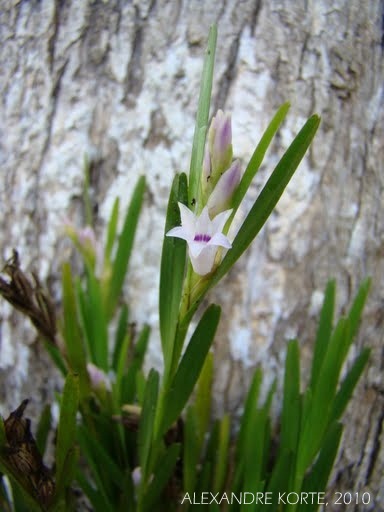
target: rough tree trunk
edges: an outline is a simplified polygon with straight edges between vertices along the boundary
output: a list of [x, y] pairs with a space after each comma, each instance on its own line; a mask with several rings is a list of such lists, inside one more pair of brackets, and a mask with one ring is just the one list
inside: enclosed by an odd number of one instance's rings
[[[18, 248], [24, 268], [37, 270], [42, 280], [47, 280], [57, 298], [60, 263], [70, 254], [59, 233], [65, 216], [82, 223], [81, 191], [84, 153], [92, 159], [92, 199], [100, 235], [117, 194], [125, 206], [139, 173], [147, 175], [148, 189], [126, 292], [132, 307], [132, 318], [140, 324], [149, 318], [153, 328], [150, 364], [160, 365], [157, 323], [157, 290], [160, 248], [167, 197], [173, 174], [188, 167], [203, 54], [210, 23], [218, 22], [219, 33], [212, 109], [222, 108], [232, 112], [235, 153], [245, 164], [263, 130], [279, 105], [288, 99], [292, 105], [288, 119], [259, 174], [258, 185], [251, 190], [254, 197], [279, 156], [307, 117], [317, 111], [323, 120], [311, 150], [260, 237], [210, 299], [221, 302], [224, 313], [216, 343], [216, 408], [234, 411], [240, 405], [254, 366], [261, 363], [268, 381], [281, 376], [287, 338], [299, 337], [308, 368], [321, 296], [328, 278], [337, 278], [339, 312], [348, 305], [362, 277], [372, 275], [373, 285], [358, 342], [373, 347], [370, 364], [347, 412], [344, 440], [332, 484], [336, 491], [370, 491], [375, 510], [384, 510], [384, 461], [383, 306], [384, 272], [383, 65], [382, 28], [383, 6], [381, 1], [338, 0], [332, 1], [279, 0], [175, 1], [0, 0], [2, 117], [1, 134], [0, 226], [1, 256], [8, 259], [12, 247]], [[30, 325], [1, 300], [0, 363], [0, 399], [4, 415], [25, 397], [30, 396], [37, 411], [61, 382], [51, 369]], [[348, 505], [348, 511], [364, 509], [360, 506]]]

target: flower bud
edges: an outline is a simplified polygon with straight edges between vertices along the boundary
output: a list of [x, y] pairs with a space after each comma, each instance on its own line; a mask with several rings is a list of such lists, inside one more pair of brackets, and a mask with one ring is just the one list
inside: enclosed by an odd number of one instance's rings
[[210, 175], [210, 184], [212, 188], [215, 186], [221, 175], [231, 165], [233, 153], [232, 150], [232, 137], [231, 120], [230, 115], [224, 113], [220, 109], [212, 120], [208, 133], [208, 147], [210, 155], [211, 170]]
[[213, 219], [217, 214], [230, 208], [233, 195], [240, 182], [241, 175], [240, 162], [236, 159], [230, 167], [219, 179], [214, 189], [208, 199], [207, 205], [210, 218]]
[[100, 391], [103, 392], [111, 390], [111, 384], [110, 380], [104, 371], [92, 363], [87, 363], [87, 371], [89, 376], [92, 389], [96, 392]]

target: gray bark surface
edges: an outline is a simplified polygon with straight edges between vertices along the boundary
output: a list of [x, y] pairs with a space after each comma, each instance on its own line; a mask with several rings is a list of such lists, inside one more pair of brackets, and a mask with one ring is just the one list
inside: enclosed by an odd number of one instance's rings
[[[83, 158], [86, 153], [92, 161], [91, 192], [98, 234], [101, 238], [114, 198], [119, 195], [124, 209], [139, 174], [146, 174], [148, 187], [126, 289], [133, 320], [140, 324], [147, 320], [153, 326], [149, 365], [161, 366], [157, 325], [158, 273], [166, 205], [173, 173], [188, 169], [203, 56], [209, 26], [217, 21], [219, 30], [212, 112], [219, 108], [232, 112], [234, 151], [244, 168], [265, 127], [280, 104], [289, 100], [292, 106], [282, 130], [270, 151], [244, 204], [245, 212], [297, 131], [312, 113], [320, 114], [323, 122], [308, 154], [260, 236], [228, 276], [209, 297], [224, 307], [216, 346], [215, 400], [217, 412], [238, 410], [256, 364], [263, 365], [266, 387], [276, 376], [281, 384], [287, 338], [298, 337], [302, 347], [304, 378], [308, 372], [322, 293], [329, 278], [337, 278], [339, 314], [348, 307], [362, 278], [372, 275], [373, 285], [356, 346], [372, 346], [371, 360], [345, 416], [345, 434], [331, 484], [334, 491], [370, 492], [371, 505], [347, 505], [346, 510], [384, 510], [384, 351], [383, 346], [384, 290], [384, 165], [382, 2], [353, 0], [191, 1], [49, 1], [0, 1], [1, 72], [0, 183], [0, 243], [2, 259], [8, 259], [14, 246], [18, 249], [24, 269], [35, 269], [59, 302], [59, 275], [61, 263], [70, 256], [70, 246], [60, 234], [65, 217], [81, 225], [85, 221], [82, 205]], [[25, 397], [31, 397], [30, 415], [36, 413], [60, 385], [60, 379], [51, 366], [30, 325], [1, 300], [0, 305], [0, 412], [5, 415]]]

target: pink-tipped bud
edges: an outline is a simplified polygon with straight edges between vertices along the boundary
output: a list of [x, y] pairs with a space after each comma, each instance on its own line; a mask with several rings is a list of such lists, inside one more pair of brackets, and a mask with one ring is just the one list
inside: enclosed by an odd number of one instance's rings
[[230, 208], [233, 205], [231, 204], [233, 195], [240, 182], [241, 174], [240, 162], [236, 159], [227, 171], [221, 176], [209, 197], [207, 204], [210, 218], [213, 219], [217, 214]]
[[220, 109], [212, 120], [208, 134], [208, 146], [210, 155], [211, 171], [211, 186], [214, 187], [222, 173], [231, 165], [233, 155], [232, 148], [232, 137], [231, 118], [229, 114], [225, 114]]
[[92, 363], [87, 363], [87, 370], [91, 385], [92, 388], [95, 392], [102, 391], [102, 392], [111, 390], [111, 384], [110, 380], [103, 370], [98, 367]]

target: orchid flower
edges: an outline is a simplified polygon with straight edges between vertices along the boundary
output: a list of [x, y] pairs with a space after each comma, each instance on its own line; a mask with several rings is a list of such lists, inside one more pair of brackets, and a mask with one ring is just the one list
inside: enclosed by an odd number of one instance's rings
[[231, 214], [232, 210], [227, 210], [220, 213], [211, 220], [208, 213], [208, 208], [206, 205], [198, 217], [182, 203], [178, 203], [179, 205], [182, 225], [171, 229], [165, 236], [169, 236], [181, 238], [187, 241], [189, 254], [194, 272], [199, 275], [203, 276], [211, 272], [213, 268], [218, 247], [223, 247], [227, 249], [232, 247], [230, 241], [222, 232], [226, 222]]

